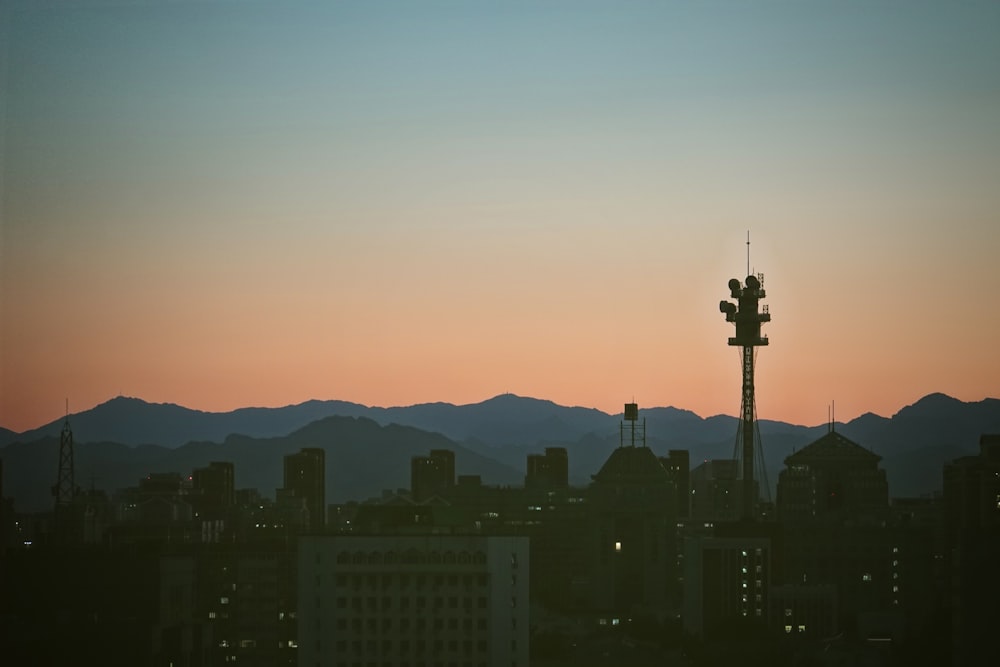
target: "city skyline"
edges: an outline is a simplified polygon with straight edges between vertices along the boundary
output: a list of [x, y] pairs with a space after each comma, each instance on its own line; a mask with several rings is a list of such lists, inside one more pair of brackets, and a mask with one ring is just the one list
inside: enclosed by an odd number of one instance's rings
[[75, 413], [122, 394], [209, 411], [334, 399], [387, 407], [440, 401], [468, 405], [506, 392], [617, 413], [624, 401], [692, 410], [702, 416], [739, 413], [740, 354], [725, 344], [734, 331], [717, 309], [730, 278], [745, 278], [748, 229], [751, 270], [765, 275], [771, 344], [757, 356], [758, 417], [808, 425], [824, 424], [832, 400], [842, 422], [869, 411], [887, 416], [935, 391], [969, 402], [1000, 395], [995, 286], [1000, 284], [1000, 86], [999, 6], [798, 5], [550, 3], [209, 3], [6, 3], [0, 9], [2, 200], [0, 231], [0, 425], [20, 432], [62, 417], [66, 397]]

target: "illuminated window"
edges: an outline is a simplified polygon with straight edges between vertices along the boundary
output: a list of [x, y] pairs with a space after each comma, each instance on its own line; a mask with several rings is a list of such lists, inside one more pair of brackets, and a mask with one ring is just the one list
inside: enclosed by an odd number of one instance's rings
[[790, 625], [786, 625], [784, 626], [785, 632], [790, 634], [792, 630], [792, 626]]
[[798, 632], [805, 632], [806, 630], [806, 626], [801, 624], [799, 625], [798, 626]]
[[785, 607], [784, 612], [785, 617], [789, 617], [792, 616], [792, 609], [790, 608], [786, 608]]
[[615, 552], [621, 552], [622, 548], [622, 544], [620, 541], [616, 541], [615, 544]]
[[862, 575], [862, 581], [867, 582], [873, 581], [870, 573], [866, 573]]

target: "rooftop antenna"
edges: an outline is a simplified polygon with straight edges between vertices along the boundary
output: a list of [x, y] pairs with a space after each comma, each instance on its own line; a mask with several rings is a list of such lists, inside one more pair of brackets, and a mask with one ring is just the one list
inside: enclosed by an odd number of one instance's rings
[[831, 432], [835, 432], [835, 400], [832, 400], [831, 407]]
[[747, 247], [747, 270], [746, 275], [751, 275], [750, 272], [750, 232], [751, 231], [747, 230], [747, 239], [746, 243]]

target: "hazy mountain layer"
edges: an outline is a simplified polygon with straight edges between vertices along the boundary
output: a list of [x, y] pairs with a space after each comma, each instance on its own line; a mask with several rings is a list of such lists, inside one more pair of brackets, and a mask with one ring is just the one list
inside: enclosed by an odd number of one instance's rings
[[[180, 447], [170, 448], [154, 445], [131, 446], [109, 442], [84, 442], [75, 445], [76, 485], [112, 491], [138, 485], [139, 480], [151, 472], [178, 472], [184, 475], [213, 461], [230, 461], [234, 463], [236, 488], [257, 488], [262, 494], [273, 498], [275, 489], [283, 486], [283, 457], [304, 447], [322, 447], [326, 452], [327, 502], [362, 500], [378, 495], [385, 489], [409, 488], [410, 484], [410, 461], [413, 456], [425, 454], [432, 448], [449, 448], [456, 452], [456, 470], [461, 474], [481, 474], [484, 483], [509, 485], [523, 483], [523, 474], [439, 435], [400, 425], [381, 426], [368, 419], [333, 416], [319, 420], [282, 437], [262, 438], [234, 435], [221, 442], [191, 442]], [[4, 495], [15, 498], [15, 508], [20, 511], [45, 511], [52, 507], [50, 488], [55, 479], [58, 463], [58, 438], [46, 437], [34, 442], [13, 444], [1, 449], [5, 476]]]
[[[457, 449], [460, 473], [479, 474], [508, 483], [521, 482], [527, 454], [542, 452], [545, 446], [564, 446], [569, 450], [571, 482], [586, 485], [620, 440], [621, 415], [610, 415], [594, 409], [560, 406], [551, 402], [505, 394], [477, 404], [458, 406], [442, 403], [390, 408], [372, 408], [343, 401], [313, 401], [281, 408], [247, 408], [225, 413], [207, 413], [169, 404], [151, 404], [134, 398], [117, 398], [70, 418], [77, 446], [78, 483], [86, 487], [92, 473], [97, 487], [111, 489], [134, 484], [138, 477], [154, 470], [186, 472], [211, 460], [231, 460], [237, 463], [237, 484], [258, 487], [268, 495], [280, 484], [281, 457], [307, 441], [308, 425], [332, 416], [368, 418], [319, 423], [368, 424], [369, 436], [330, 434], [330, 475], [330, 498], [361, 498], [387, 488], [409, 485], [409, 457], [437, 446]], [[893, 496], [919, 495], [940, 489], [942, 463], [977, 451], [980, 434], [1000, 431], [1000, 399], [966, 403], [941, 394], [931, 394], [887, 419], [870, 413], [836, 427], [839, 432], [882, 456]], [[689, 411], [668, 407], [641, 409], [650, 445], [658, 455], [670, 449], [689, 449], [692, 467], [707, 459], [732, 457], [738, 419], [728, 416], [701, 417]], [[5, 494], [42, 501], [38, 490], [31, 491], [19, 466], [33, 465], [32, 483], [47, 491], [55, 477], [60, 419], [39, 429], [20, 434], [0, 433], [10, 444], [0, 449], [5, 466]], [[760, 427], [769, 480], [773, 488], [786, 455], [822, 436], [828, 426], [807, 427], [763, 419]], [[409, 430], [380, 429], [380, 440], [371, 429], [392, 424], [409, 425]], [[384, 448], [374, 459], [364, 443]], [[468, 458], [471, 468], [463, 469], [460, 462], [475, 453], [482, 458]]]

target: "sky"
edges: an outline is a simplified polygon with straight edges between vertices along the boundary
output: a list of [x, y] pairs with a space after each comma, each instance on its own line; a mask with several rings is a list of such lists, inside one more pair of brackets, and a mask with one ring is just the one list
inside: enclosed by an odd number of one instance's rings
[[764, 274], [770, 345], [757, 351], [756, 381], [758, 417], [809, 425], [825, 423], [832, 400], [842, 422], [869, 411], [888, 416], [932, 391], [971, 401], [1000, 396], [1000, 2], [593, 2], [581, 0], [277, 2], [243, 0], [75, 2], [13, 0], [0, 5], [0, 425], [19, 432], [88, 408], [122, 394], [210, 411], [334, 398], [383, 407], [430, 402], [473, 403], [507, 392], [616, 413], [625, 402], [690, 409], [702, 416], [740, 413], [740, 352], [726, 344], [734, 329], [719, 311], [730, 277], [745, 278], [749, 230], [751, 272]]

